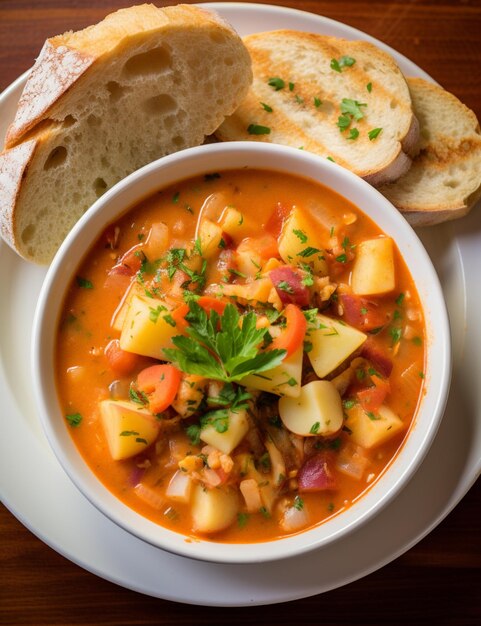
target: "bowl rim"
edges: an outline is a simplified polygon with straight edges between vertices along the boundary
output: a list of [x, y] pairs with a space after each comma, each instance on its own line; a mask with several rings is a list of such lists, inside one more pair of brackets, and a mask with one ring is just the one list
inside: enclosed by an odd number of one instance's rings
[[[395, 497], [413, 476], [427, 453], [441, 422], [447, 400], [451, 375], [451, 342], [448, 315], [439, 279], [427, 253], [413, 229], [387, 199], [365, 181], [336, 163], [300, 149], [261, 142], [231, 142], [204, 145], [180, 151], [152, 162], [121, 180], [91, 206], [70, 231], [54, 258], [43, 283], [34, 316], [31, 344], [33, 387], [41, 424], [54, 453], [69, 478], [97, 509], [128, 532], [161, 549], [190, 558], [221, 563], [248, 563], [265, 562], [295, 556], [336, 541], [366, 523]], [[322, 183], [350, 200], [385, 232], [393, 237], [416, 284], [423, 308], [428, 335], [425, 392], [407, 437], [387, 469], [353, 504], [320, 524], [289, 536], [263, 542], [231, 544], [181, 534], [152, 522], [124, 504], [110, 492], [88, 466], [73, 442], [61, 413], [54, 373], [54, 357], [56, 330], [67, 287], [90, 247], [106, 226], [157, 190], [197, 175], [214, 172], [245, 168], [287, 172]], [[431, 419], [419, 420], [419, 415], [431, 413]], [[437, 385], [431, 392], [431, 380]]]

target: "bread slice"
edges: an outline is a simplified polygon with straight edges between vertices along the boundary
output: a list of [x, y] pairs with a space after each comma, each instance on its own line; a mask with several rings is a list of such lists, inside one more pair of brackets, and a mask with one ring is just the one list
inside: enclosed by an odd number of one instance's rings
[[418, 146], [419, 151], [409, 171], [395, 183], [383, 186], [379, 189], [404, 215], [413, 226], [431, 225], [461, 217], [467, 214], [481, 196], [481, 131], [476, 115], [453, 95], [442, 88], [421, 78], [407, 78], [416, 115], [420, 124], [420, 138]]
[[[251, 35], [243, 38], [253, 61], [254, 81], [244, 102], [219, 128], [215, 135], [221, 140], [256, 140], [283, 144], [307, 150], [332, 159], [375, 185], [397, 179], [409, 169], [411, 162], [409, 155], [417, 141], [418, 127], [413, 113], [410, 94], [403, 75], [391, 56], [366, 41], [352, 41], [291, 30], [278, 30]], [[343, 131], [338, 124], [344, 122], [347, 126]]]
[[115, 12], [98, 24], [76, 33], [69, 33], [47, 40], [26, 84], [15, 119], [8, 131], [5, 150], [0, 156], [0, 222], [2, 237], [24, 258], [40, 263], [49, 262], [70, 229], [86, 209], [107, 189], [133, 171], [153, 160], [186, 147], [201, 144], [238, 105], [245, 96], [252, 78], [250, 58], [242, 40], [230, 26], [215, 14], [194, 6], [182, 5], [160, 9], [152, 5], [142, 5]]

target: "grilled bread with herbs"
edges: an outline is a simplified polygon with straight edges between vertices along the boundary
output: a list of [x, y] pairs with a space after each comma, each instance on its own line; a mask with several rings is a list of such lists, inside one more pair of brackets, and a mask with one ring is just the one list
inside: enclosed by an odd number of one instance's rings
[[152, 5], [140, 5], [112, 13], [98, 24], [76, 33], [72, 32], [47, 40], [29, 76], [19, 103], [17, 114], [7, 133], [5, 149], [0, 155], [0, 223], [2, 238], [24, 258], [40, 263], [49, 262], [68, 232], [83, 213], [102, 193], [128, 174], [155, 159], [183, 148], [201, 144], [242, 101], [252, 80], [250, 57], [242, 41], [230, 25], [215, 14], [195, 6], [181, 5], [160, 9]]
[[331, 159], [375, 185], [396, 180], [408, 170], [411, 164], [410, 156], [418, 139], [418, 126], [406, 80], [392, 57], [369, 42], [348, 40], [291, 30], [278, 30], [251, 35], [243, 38], [253, 61], [254, 80], [246, 98], [234, 114], [225, 120], [215, 134], [221, 140], [257, 140], [283, 144], [307, 150]]
[[481, 196], [481, 133], [479, 123], [474, 113], [453, 95], [437, 85], [420, 78], [407, 78], [416, 115], [420, 124], [420, 137], [418, 147], [418, 152], [409, 171], [394, 183], [380, 187], [380, 191], [398, 208], [413, 226], [422, 226], [431, 225], [461, 217], [467, 214]]

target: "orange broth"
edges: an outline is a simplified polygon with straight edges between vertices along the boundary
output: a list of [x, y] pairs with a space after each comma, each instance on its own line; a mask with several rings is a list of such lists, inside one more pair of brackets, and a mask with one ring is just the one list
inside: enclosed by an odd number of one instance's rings
[[[150, 357], [140, 357], [133, 371], [123, 377], [114, 373], [104, 352], [109, 342], [121, 334], [110, 326], [129, 282], [137, 280], [136, 276], [108, 281], [109, 273], [130, 248], [146, 242], [152, 224], [161, 221], [169, 227], [170, 247], [178, 248], [194, 240], [197, 219], [207, 198], [211, 197], [211, 209], [220, 198], [222, 206], [232, 206], [242, 213], [247, 237], [260, 238], [267, 228], [277, 237], [283, 221], [294, 206], [305, 209], [321, 235], [327, 251], [332, 244], [344, 246], [339, 254], [332, 252], [329, 258], [329, 274], [337, 289], [323, 306], [322, 313], [337, 319], [343, 319], [339, 290], [348, 288], [358, 242], [382, 235], [378, 227], [356, 207], [331, 189], [310, 180], [270, 171], [245, 169], [186, 180], [161, 191], [141, 202], [118, 220], [90, 249], [67, 292], [59, 326], [56, 358], [58, 391], [63, 414], [68, 418], [67, 426], [78, 449], [90, 468], [108, 489], [132, 509], [159, 524], [189, 536], [195, 535], [188, 504], [170, 500], [164, 493], [171, 477], [178, 468], [178, 459], [189, 453], [199, 454], [204, 444], [192, 445], [184, 427], [197, 418], [182, 419], [172, 431], [161, 432], [157, 441], [135, 456], [122, 460], [112, 460], [99, 412], [99, 401], [110, 398], [129, 400], [128, 389], [140, 370], [157, 362]], [[309, 512], [309, 526], [318, 524], [350, 506], [387, 468], [400, 448], [414, 418], [422, 390], [425, 355], [425, 332], [421, 308], [415, 286], [403, 260], [395, 249], [396, 288], [389, 294], [369, 298], [387, 322], [367, 332], [368, 340], [392, 363], [387, 401], [390, 408], [403, 422], [403, 430], [384, 443], [363, 451], [365, 467], [361, 478], [355, 478], [334, 468], [336, 488], [298, 494], [296, 490], [296, 470], [287, 476], [279, 494], [279, 499], [297, 498]], [[221, 532], [199, 535], [223, 542], [252, 542], [276, 539], [290, 533], [280, 526], [278, 508], [248, 514], [240, 496], [237, 521]], [[226, 284], [244, 284], [247, 280], [234, 271], [226, 274], [217, 254], [208, 263], [205, 273], [207, 279], [205, 287], [222, 282], [221, 274]], [[327, 449], [334, 457], [350, 445], [349, 418], [334, 436], [315, 438], [319, 449]], [[134, 488], [139, 480], [159, 493], [160, 504], [155, 507], [140, 498]], [[367, 383], [359, 377], [350, 385], [347, 397], [352, 397]], [[248, 451], [250, 446], [243, 440], [237, 449]], [[227, 249], [236, 250], [227, 236]], [[269, 393], [268, 401], [276, 401]], [[329, 378], [343, 369], [339, 368]]]

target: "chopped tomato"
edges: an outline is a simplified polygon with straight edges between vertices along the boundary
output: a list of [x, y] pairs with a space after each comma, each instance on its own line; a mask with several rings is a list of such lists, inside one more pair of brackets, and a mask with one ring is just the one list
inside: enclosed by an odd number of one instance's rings
[[119, 339], [114, 339], [109, 342], [105, 349], [104, 353], [108, 361], [110, 367], [115, 374], [119, 376], [126, 376], [132, 373], [136, 368], [140, 367], [145, 358], [141, 356], [121, 349]]
[[361, 349], [361, 356], [367, 359], [371, 364], [380, 374], [386, 378], [390, 377], [393, 367], [393, 363], [390, 357], [383, 352], [376, 343], [372, 337], [368, 337]]
[[347, 323], [362, 331], [371, 331], [378, 328], [382, 328], [389, 320], [385, 313], [380, 310], [378, 304], [365, 298], [351, 294], [344, 294], [340, 296], [344, 311], [344, 318]]
[[180, 385], [181, 379], [181, 372], [175, 366], [168, 364], [162, 364], [149, 367], [140, 372], [137, 378], [137, 388], [146, 395], [149, 403], [149, 410], [154, 414], [160, 413], [169, 407], [176, 395]]
[[283, 225], [290, 212], [290, 208], [278, 202], [273, 212], [270, 216], [265, 225], [264, 229], [273, 236], [277, 239], [282, 231]]
[[118, 274], [132, 276], [140, 269], [142, 262], [141, 244], [136, 244], [125, 253], [109, 272], [109, 274]]
[[183, 333], [188, 325], [188, 323], [185, 319], [185, 317], [189, 311], [189, 307], [187, 303], [182, 303], [179, 307], [173, 310], [171, 314], [172, 319], [174, 320], [179, 334]]
[[291, 303], [306, 307], [309, 303], [309, 290], [302, 282], [300, 274], [289, 267], [282, 266], [270, 271], [269, 276], [282, 303], [285, 304]]
[[286, 320], [286, 326], [278, 337], [276, 337], [270, 345], [270, 349], [285, 349], [287, 352], [287, 357], [291, 356], [303, 343], [307, 328], [307, 321], [301, 309], [297, 306], [293, 304], [288, 304], [284, 312]]
[[376, 413], [384, 402], [390, 390], [389, 382], [374, 375], [373, 380], [375, 382], [374, 386], [357, 392], [358, 399], [364, 411], [369, 412]]

